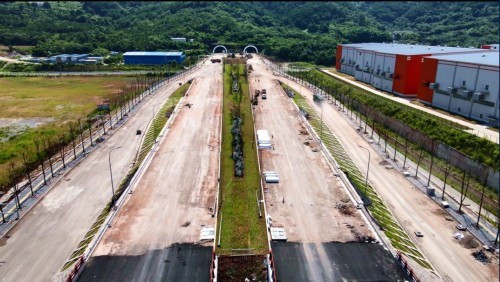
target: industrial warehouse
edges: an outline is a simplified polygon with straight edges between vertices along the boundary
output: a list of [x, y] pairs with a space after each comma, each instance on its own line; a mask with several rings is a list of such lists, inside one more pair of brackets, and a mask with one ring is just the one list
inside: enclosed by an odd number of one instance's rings
[[124, 59], [124, 63], [128, 65], [162, 65], [169, 64], [173, 62], [180, 64], [184, 63], [185, 58], [185, 54], [182, 52], [127, 52], [123, 54]]
[[420, 77], [420, 84], [418, 89], [417, 96], [418, 100], [422, 102], [471, 119], [477, 120], [498, 126], [499, 122], [499, 82], [498, 78], [499, 72], [499, 52], [486, 50], [483, 52], [478, 52], [470, 54], [453, 54], [428, 57], [422, 59], [422, 71]]
[[341, 44], [337, 45], [336, 67], [337, 71], [351, 75], [357, 80], [367, 83], [378, 89], [403, 97], [416, 98], [422, 102], [471, 119], [497, 126], [499, 122], [499, 112], [498, 108], [499, 98], [498, 78], [499, 66], [499, 52], [496, 45], [485, 45], [480, 48], [469, 48], [399, 44], [377, 43], [361, 43], [359, 44]]

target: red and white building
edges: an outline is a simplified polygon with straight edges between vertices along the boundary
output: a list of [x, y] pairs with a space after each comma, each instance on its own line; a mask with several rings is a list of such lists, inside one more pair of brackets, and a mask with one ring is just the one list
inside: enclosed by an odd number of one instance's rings
[[[337, 71], [351, 75], [357, 80], [364, 82], [384, 91], [403, 97], [416, 98], [426, 103], [465, 116], [469, 118], [491, 123], [498, 124], [498, 44], [485, 45], [480, 48], [468, 48], [382, 43], [362, 43], [358, 44], [341, 44], [337, 45], [336, 66]], [[441, 97], [434, 100], [428, 85], [437, 81], [452, 80], [454, 85], [454, 73], [442, 63], [439, 71], [430, 72], [431, 67], [427, 63], [424, 69], [424, 63], [428, 58], [454, 58], [467, 58], [478, 59], [476, 66], [478, 77], [468, 78], [468, 85], [485, 80], [492, 95], [488, 96], [484, 95], [476, 102], [466, 105], [462, 102], [454, 99], [446, 104]], [[493, 62], [488, 60], [490, 65], [483, 65], [487, 59], [479, 59], [486, 53], [496, 52], [496, 68]], [[465, 60], [464, 63], [474, 64], [474, 62]], [[490, 73], [496, 69], [496, 77]], [[491, 92], [494, 87], [496, 92]], [[477, 66], [482, 64], [482, 68]]]
[[486, 50], [484, 49], [480, 52], [465, 54], [453, 54], [432, 56], [423, 58], [422, 69], [420, 76], [420, 84], [417, 93], [417, 98], [422, 102], [465, 117], [497, 126], [499, 125], [499, 99], [500, 95], [499, 86], [499, 53], [498, 49]]

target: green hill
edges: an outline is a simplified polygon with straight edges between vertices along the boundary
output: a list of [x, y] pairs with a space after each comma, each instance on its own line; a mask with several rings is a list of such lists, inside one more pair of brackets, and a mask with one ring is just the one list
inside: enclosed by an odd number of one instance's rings
[[[187, 50], [188, 55], [209, 52], [218, 42], [237, 49], [248, 44], [254, 44], [264, 53], [275, 56], [283, 60], [312, 62], [324, 65], [331, 65], [336, 44], [377, 41], [391, 42], [393, 32], [398, 31], [397, 39], [401, 42], [456, 46], [477, 46], [490, 43], [498, 43], [498, 2], [371, 2], [46, 2], [42, 5], [26, 2], [0, 2], [0, 44], [8, 46], [25, 45], [36, 46], [30, 51], [37, 56], [61, 53], [92, 53], [101, 54], [107, 50], [119, 51], [146, 50]], [[173, 42], [170, 37], [185, 37], [194, 41], [185, 44]]]

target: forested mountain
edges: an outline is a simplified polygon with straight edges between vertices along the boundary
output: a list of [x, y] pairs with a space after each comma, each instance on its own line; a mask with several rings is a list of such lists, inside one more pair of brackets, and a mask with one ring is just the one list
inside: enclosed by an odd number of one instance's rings
[[[45, 55], [59, 53], [101, 53], [111, 50], [121, 52], [135, 50], [192, 50], [192, 54], [210, 51], [217, 42], [229, 47], [254, 44], [267, 54], [275, 56], [283, 60], [314, 62], [318, 64], [332, 65], [336, 43], [343, 43], [392, 41], [392, 33], [397, 30], [399, 42], [477, 47], [482, 44], [498, 43], [499, 4], [495, 1], [489, 2], [369, 2], [45, 2], [40, 6], [33, 2], [0, 2], [0, 45], [33, 45], [33, 55]], [[185, 37], [194, 41], [185, 44], [172, 42], [171, 37]]]

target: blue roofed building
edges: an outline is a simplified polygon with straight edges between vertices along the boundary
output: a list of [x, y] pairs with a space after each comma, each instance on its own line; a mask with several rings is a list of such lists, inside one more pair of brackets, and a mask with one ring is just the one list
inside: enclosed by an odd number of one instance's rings
[[162, 65], [169, 64], [173, 62], [180, 64], [184, 62], [185, 58], [185, 54], [182, 52], [127, 52], [123, 54], [124, 59], [124, 63], [128, 65]]

